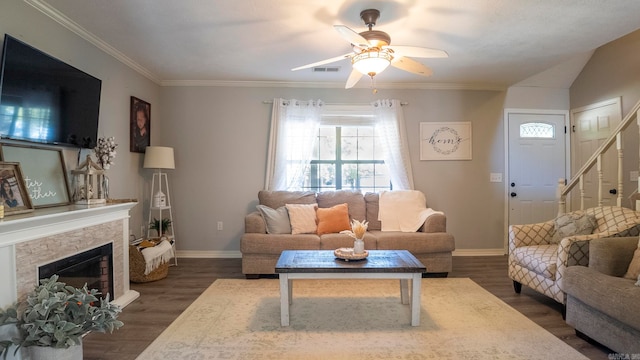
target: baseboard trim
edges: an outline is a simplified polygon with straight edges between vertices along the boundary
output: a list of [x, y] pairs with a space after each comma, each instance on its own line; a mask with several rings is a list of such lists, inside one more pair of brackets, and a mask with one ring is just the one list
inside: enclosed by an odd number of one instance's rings
[[[181, 250], [177, 251], [177, 258], [241, 258], [242, 256], [241, 251], [212, 251]], [[503, 256], [505, 254], [503, 249], [458, 249], [453, 252], [452, 256]]]
[[180, 250], [176, 252], [177, 258], [241, 258], [241, 251], [200, 251], [184, 250]]
[[497, 249], [458, 249], [453, 252], [452, 256], [501, 256], [506, 255], [504, 249], [499, 248]]

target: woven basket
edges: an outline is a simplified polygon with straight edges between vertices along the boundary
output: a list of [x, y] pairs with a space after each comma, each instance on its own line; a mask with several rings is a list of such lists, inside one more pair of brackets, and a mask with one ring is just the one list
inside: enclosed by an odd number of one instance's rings
[[157, 268], [145, 275], [146, 263], [142, 254], [136, 246], [130, 245], [129, 248], [129, 269], [130, 281], [136, 283], [144, 283], [159, 280], [165, 278], [168, 274], [168, 270], [169, 266], [168, 262], [163, 263]]

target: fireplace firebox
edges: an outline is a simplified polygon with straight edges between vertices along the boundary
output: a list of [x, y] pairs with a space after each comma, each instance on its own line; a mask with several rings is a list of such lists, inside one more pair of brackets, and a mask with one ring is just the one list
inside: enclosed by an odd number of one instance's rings
[[110, 294], [110, 299], [113, 300], [114, 289], [113, 280], [113, 247], [111, 242], [102, 246], [89, 250], [43, 265], [38, 268], [38, 279], [48, 278], [55, 274], [59, 276], [58, 280], [74, 287], [80, 288], [87, 284], [88, 289], [98, 289], [101, 293], [100, 297], [105, 298], [107, 294]]

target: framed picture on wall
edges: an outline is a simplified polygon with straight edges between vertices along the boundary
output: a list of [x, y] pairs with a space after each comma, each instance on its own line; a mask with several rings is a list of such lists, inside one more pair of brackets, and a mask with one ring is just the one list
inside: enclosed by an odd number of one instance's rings
[[4, 208], [4, 215], [10, 215], [33, 211], [31, 199], [27, 191], [19, 163], [13, 162], [0, 162], [0, 199]]
[[144, 153], [147, 146], [150, 146], [151, 104], [133, 96], [131, 96], [130, 107], [130, 152]]
[[471, 122], [420, 122], [420, 160], [472, 160], [472, 141]]

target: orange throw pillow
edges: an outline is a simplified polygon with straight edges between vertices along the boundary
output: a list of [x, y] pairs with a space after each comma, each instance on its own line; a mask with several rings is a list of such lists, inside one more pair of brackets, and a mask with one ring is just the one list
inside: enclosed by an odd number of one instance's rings
[[342, 204], [336, 205], [330, 208], [319, 208], [316, 210], [316, 214], [318, 221], [317, 234], [319, 235], [331, 233], [338, 233], [344, 230], [350, 230], [351, 228], [348, 211], [348, 206], [346, 202]]

